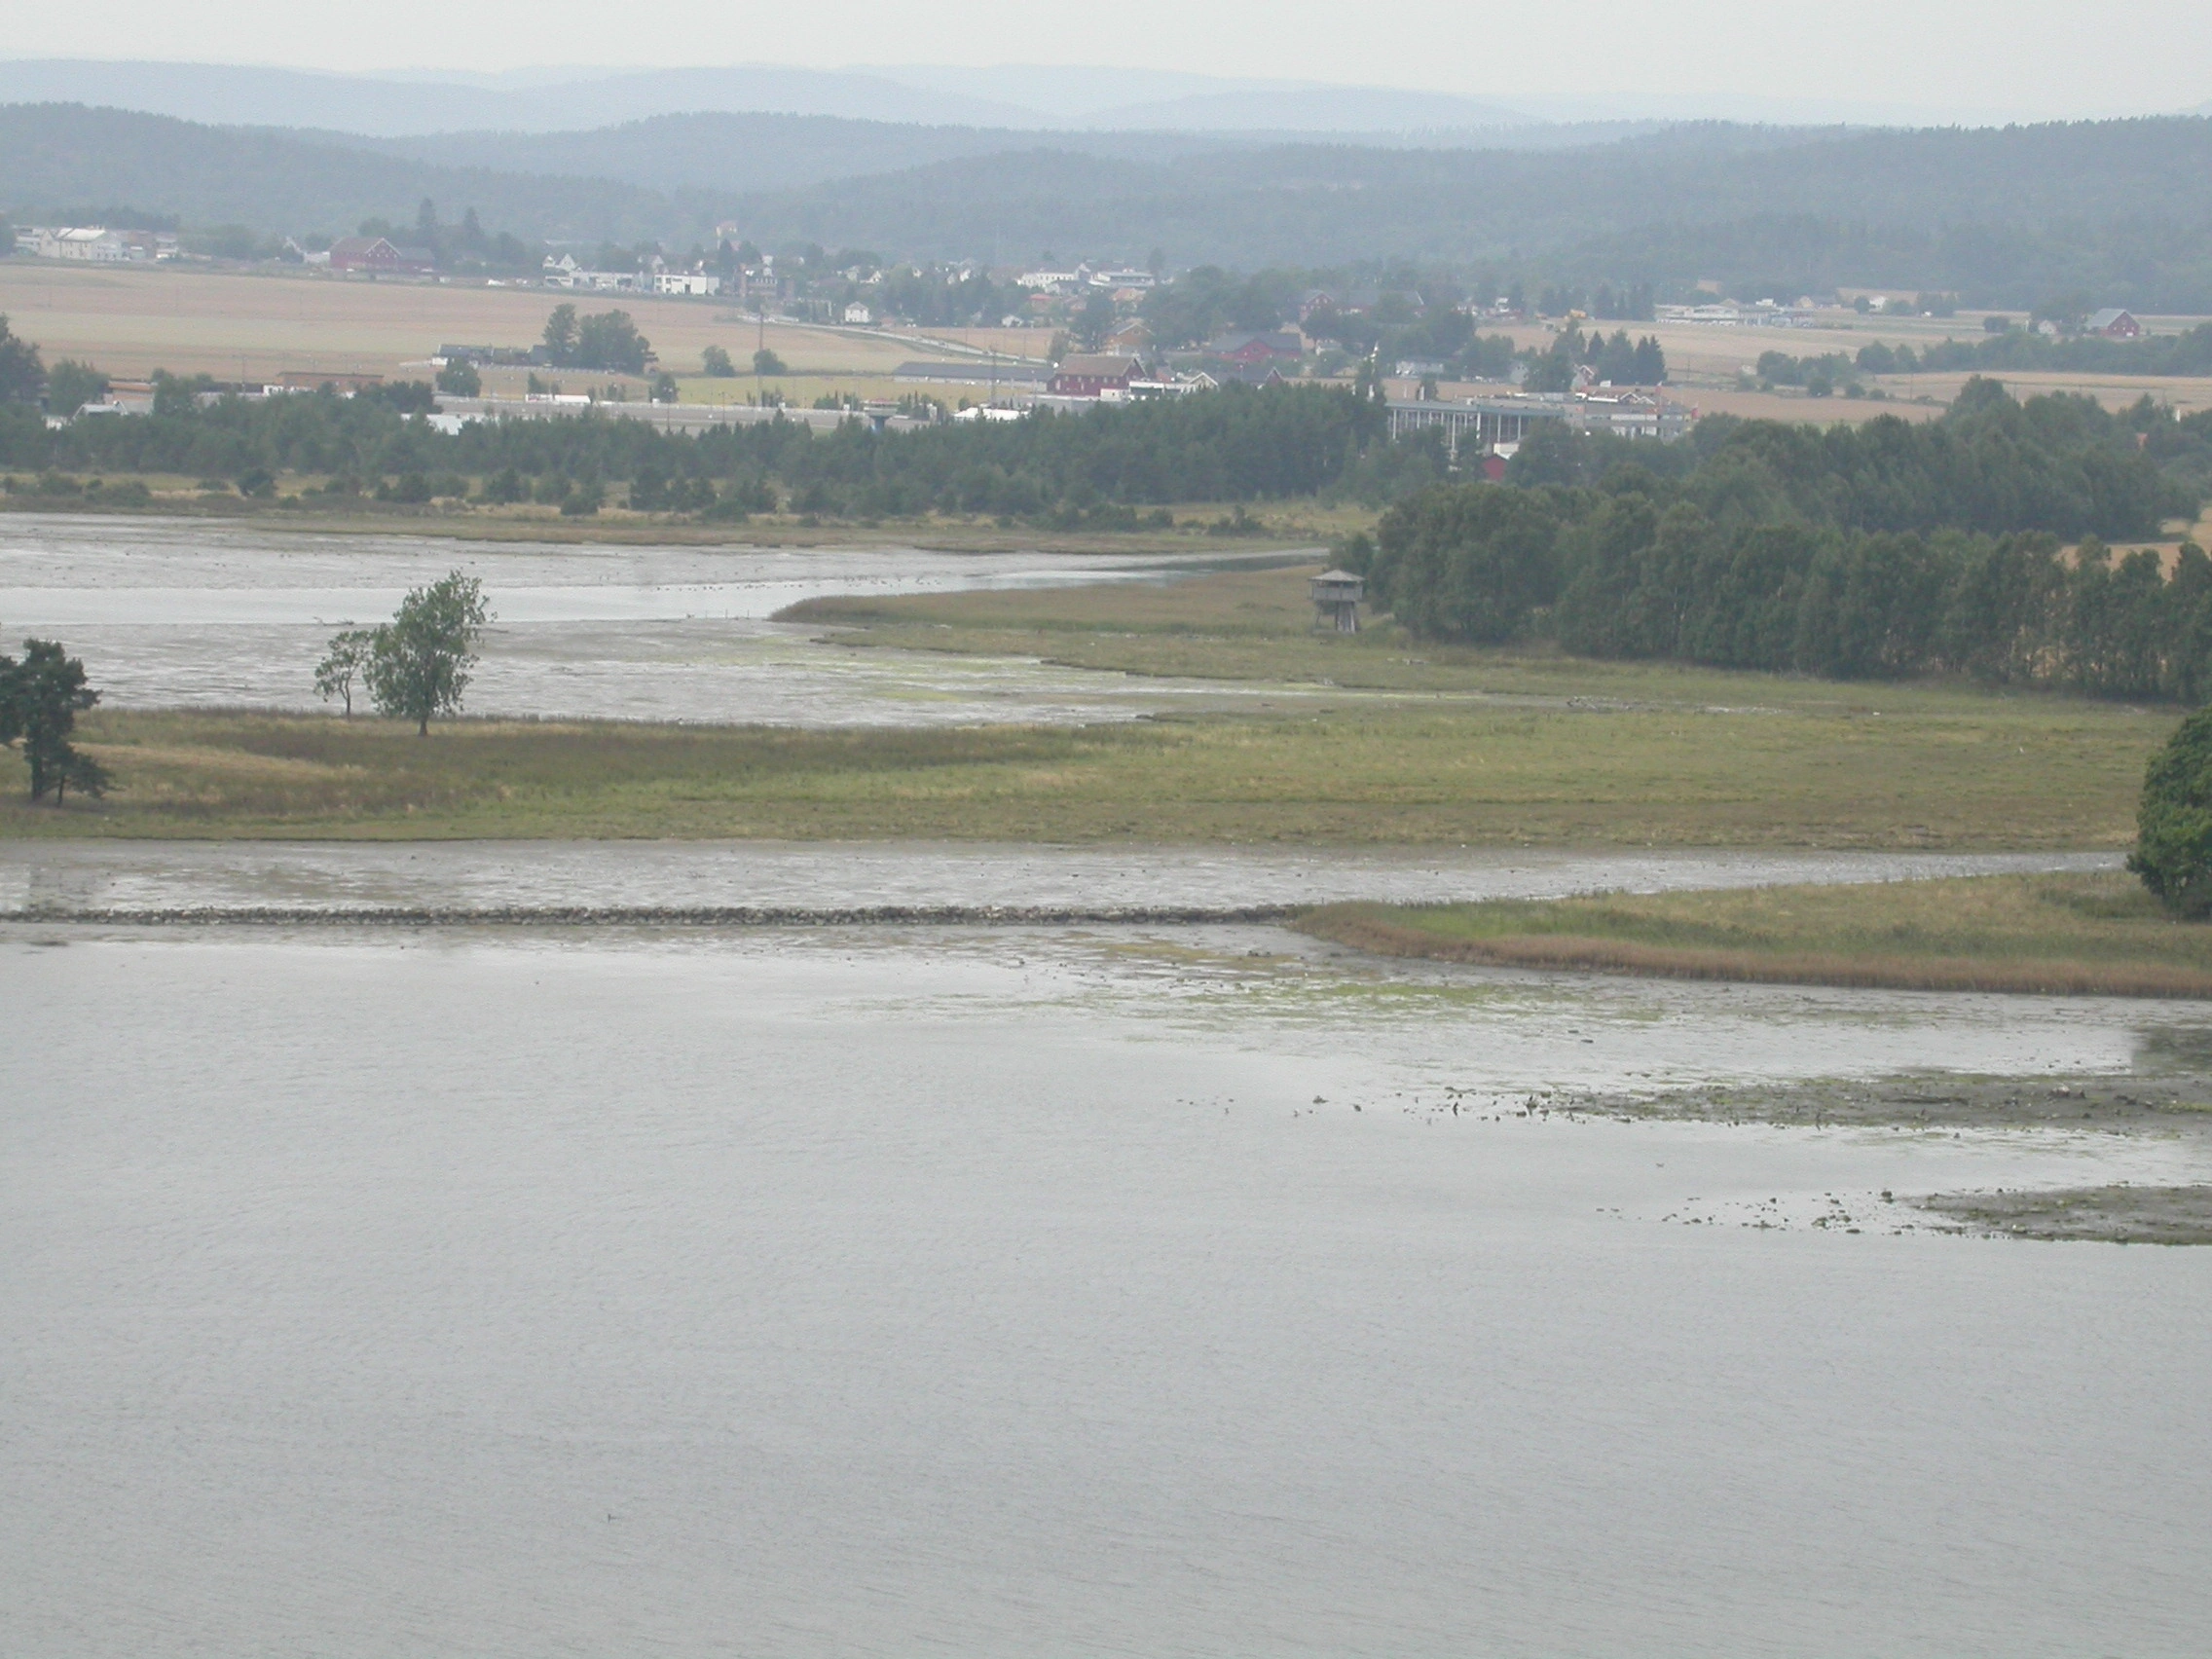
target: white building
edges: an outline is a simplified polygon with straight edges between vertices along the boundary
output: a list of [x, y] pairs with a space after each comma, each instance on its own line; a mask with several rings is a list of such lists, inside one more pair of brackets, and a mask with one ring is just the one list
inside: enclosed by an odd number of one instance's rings
[[40, 257], [94, 263], [123, 263], [130, 259], [130, 252], [121, 236], [103, 227], [48, 228], [39, 232], [38, 252]]
[[842, 319], [846, 324], [859, 325], [868, 325], [872, 323], [873, 316], [869, 307], [855, 301], [843, 309]]
[[1019, 274], [1014, 280], [1014, 285], [1026, 289], [1044, 292], [1072, 293], [1081, 288], [1089, 275], [1086, 269], [1079, 267], [1076, 271], [1060, 272], [1040, 270]]
[[670, 295], [712, 296], [721, 291], [721, 277], [718, 275], [694, 272], [689, 273], [662, 271], [652, 276], [652, 291], [657, 294]]

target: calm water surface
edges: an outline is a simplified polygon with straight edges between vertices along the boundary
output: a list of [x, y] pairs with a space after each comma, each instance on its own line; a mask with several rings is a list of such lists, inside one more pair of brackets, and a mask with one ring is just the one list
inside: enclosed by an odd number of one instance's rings
[[[378, 935], [72, 930], [0, 926], [0, 1000], [16, 1032], [0, 1112], [0, 1327], [7, 1335], [0, 1650], [74, 1654], [2201, 1654], [2212, 1641], [2212, 1251], [1996, 1243], [1919, 1233], [1881, 1192], [2208, 1177], [2203, 1142], [2068, 1135], [1802, 1131], [1521, 1117], [1519, 1094], [1538, 1086], [1961, 1069], [2108, 1070], [2205, 1012], [2184, 1007], [1601, 981], [1347, 964], [1268, 929]], [[1833, 1198], [1862, 1232], [1810, 1228]]]
[[55, 633], [91, 664], [108, 705], [318, 707], [312, 671], [333, 630], [387, 617], [407, 590], [459, 569], [483, 580], [497, 613], [468, 700], [471, 713], [815, 725], [937, 724], [1011, 719], [1071, 723], [1131, 719], [1160, 710], [1305, 695], [1290, 689], [1127, 678], [1016, 660], [851, 649], [816, 639], [822, 629], [767, 621], [782, 607], [824, 594], [877, 595], [1046, 587], [1112, 579], [1160, 581], [1195, 568], [1190, 560], [1155, 555], [960, 554], [893, 547], [838, 550], [487, 544], [425, 536], [330, 535], [310, 528], [126, 518], [0, 518], [0, 638]]

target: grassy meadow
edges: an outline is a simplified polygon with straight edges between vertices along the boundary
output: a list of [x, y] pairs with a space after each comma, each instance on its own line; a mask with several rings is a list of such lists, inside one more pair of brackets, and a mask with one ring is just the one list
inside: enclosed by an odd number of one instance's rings
[[2212, 998], [2212, 928], [2169, 919], [2131, 876], [2115, 873], [1982, 877], [1849, 886], [1803, 886], [1433, 906], [1334, 905], [1311, 912], [1299, 925], [1321, 938], [1386, 954], [1513, 967], [1628, 973], [1682, 977], [1899, 988]]

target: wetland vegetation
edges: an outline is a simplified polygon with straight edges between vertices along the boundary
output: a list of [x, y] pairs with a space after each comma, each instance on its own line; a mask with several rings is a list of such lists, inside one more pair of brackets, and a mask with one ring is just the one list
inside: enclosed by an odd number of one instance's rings
[[2113, 872], [1972, 877], [1849, 886], [1798, 886], [1660, 894], [1609, 894], [1541, 902], [1508, 901], [1435, 906], [1333, 905], [1310, 913], [1300, 924], [1317, 936], [1380, 953], [1503, 966], [1644, 974], [1679, 977], [1899, 988], [2194, 998], [2212, 997], [2212, 931], [2172, 918], [2130, 876]]

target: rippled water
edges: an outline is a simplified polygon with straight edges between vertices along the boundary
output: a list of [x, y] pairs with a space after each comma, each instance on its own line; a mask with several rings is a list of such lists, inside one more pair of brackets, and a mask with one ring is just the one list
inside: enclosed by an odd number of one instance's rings
[[[714, 934], [122, 932], [0, 926], [0, 1000], [18, 1032], [0, 1113], [0, 1326], [8, 1332], [0, 1645], [25, 1653], [2177, 1654], [2202, 1652], [2212, 1622], [2211, 1252], [1981, 1242], [1908, 1232], [1879, 1192], [2207, 1177], [2204, 1142], [2062, 1134], [1828, 1132], [1522, 1118], [1509, 1103], [1530, 1087], [1956, 1069], [2110, 1070], [2194, 1011], [2138, 1005], [1591, 980], [1358, 964], [1266, 929], [900, 930]], [[1791, 1226], [1836, 1198], [1862, 1232]], [[1680, 1226], [1685, 1205], [1785, 1226]]]
[[815, 640], [821, 630], [766, 621], [779, 608], [821, 594], [902, 594], [1165, 578], [1193, 568], [1191, 561], [1161, 556], [942, 553], [902, 548], [837, 550], [485, 544], [425, 536], [344, 535], [292, 528], [145, 519], [0, 518], [0, 631], [56, 633], [91, 665], [110, 706], [316, 706], [312, 671], [333, 630], [388, 616], [406, 590], [459, 568], [484, 581], [497, 614], [468, 702], [472, 713], [829, 725], [954, 723], [1000, 719], [1083, 722], [1135, 718], [1154, 710], [1296, 693], [1057, 669], [1036, 662], [853, 649]]

